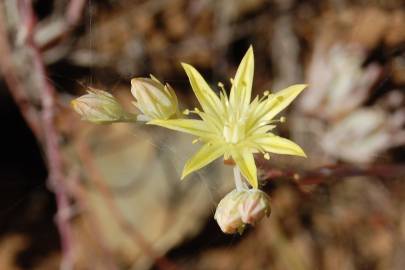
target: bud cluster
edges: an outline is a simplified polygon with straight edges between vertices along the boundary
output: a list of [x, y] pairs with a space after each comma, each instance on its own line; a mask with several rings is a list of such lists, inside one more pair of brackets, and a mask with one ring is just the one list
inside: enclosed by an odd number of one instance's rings
[[156, 119], [165, 120], [180, 115], [178, 108], [178, 101], [175, 93], [171, 86], [167, 84], [163, 85], [160, 81], [151, 75], [151, 78], [135, 78], [131, 80], [131, 92], [135, 99], [133, 103], [143, 114], [137, 115], [126, 112], [117, 99], [108, 92], [91, 88], [87, 92], [87, 94], [75, 99], [71, 103], [73, 108], [84, 120], [98, 124], [105, 124], [117, 122], [142, 121], [148, 121]]

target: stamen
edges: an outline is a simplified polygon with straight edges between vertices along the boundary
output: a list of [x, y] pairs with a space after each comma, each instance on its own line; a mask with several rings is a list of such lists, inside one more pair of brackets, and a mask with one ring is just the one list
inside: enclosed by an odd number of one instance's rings
[[272, 95], [269, 90], [267, 90], [263, 92], [263, 96], [259, 98], [259, 103], [260, 103], [265, 99]]
[[185, 109], [183, 112], [184, 115], [188, 115], [192, 113], [195, 114], [199, 115], [201, 112], [198, 108], [194, 108], [194, 110]]
[[286, 117], [283, 116], [278, 119], [274, 119], [266, 122], [266, 124], [270, 124], [281, 123], [285, 123], [286, 121]]
[[192, 142], [192, 144], [195, 144], [199, 142], [200, 140], [198, 137], [196, 140], [195, 138]]
[[218, 86], [221, 90], [221, 92], [224, 96], [224, 97], [228, 98], [227, 95], [226, 91], [224, 87], [224, 84], [222, 82], [218, 82]]
[[263, 157], [265, 158], [263, 159], [269, 160], [270, 158], [270, 157], [269, 153], [265, 153]]

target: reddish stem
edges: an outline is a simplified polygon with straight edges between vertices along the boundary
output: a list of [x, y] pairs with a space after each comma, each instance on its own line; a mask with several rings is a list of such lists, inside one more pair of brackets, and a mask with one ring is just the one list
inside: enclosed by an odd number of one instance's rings
[[12, 58], [11, 60], [12, 52], [9, 45], [7, 32], [5, 28], [6, 24], [6, 21], [4, 17], [4, 4], [0, 1], [0, 70], [12, 96], [18, 107], [22, 115], [36, 138], [40, 141], [42, 140], [42, 132], [39, 113], [31, 103], [29, 98], [27, 94], [24, 89], [24, 86], [20, 82], [16, 74], [14, 65], [12, 63]]
[[65, 270], [73, 269], [74, 264], [73, 260], [72, 245], [72, 233], [69, 221], [69, 214], [62, 214], [70, 212], [69, 197], [64, 185], [63, 164], [59, 142], [60, 136], [55, 126], [56, 108], [56, 104], [55, 97], [56, 91], [47, 79], [47, 74], [45, 66], [42, 59], [41, 53], [34, 40], [34, 34], [33, 30], [36, 23], [36, 18], [32, 6], [31, 0], [19, 0], [18, 5], [26, 35], [24, 40], [26, 47], [32, 51], [32, 58], [35, 72], [37, 76], [41, 91], [42, 119], [43, 130], [45, 149], [48, 167], [48, 181], [50, 188], [54, 191], [58, 210], [56, 217], [56, 222], [60, 235], [63, 255], [60, 269]]

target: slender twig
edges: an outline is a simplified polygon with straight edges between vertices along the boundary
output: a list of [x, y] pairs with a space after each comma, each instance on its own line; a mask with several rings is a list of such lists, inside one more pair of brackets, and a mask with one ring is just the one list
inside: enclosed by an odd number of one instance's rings
[[[294, 170], [264, 169], [265, 173], [263, 179], [267, 180], [272, 179], [292, 179], [298, 186], [313, 185], [327, 183], [334, 179], [341, 179], [346, 177], [361, 176], [371, 176], [378, 177], [382, 179], [391, 179], [397, 177], [405, 177], [405, 164], [384, 164], [380, 165], [376, 164], [372, 164], [368, 166], [362, 166], [364, 167], [348, 164], [338, 164], [336, 165], [326, 165], [312, 170], [301, 172]], [[265, 163], [259, 160], [259, 162], [263, 167], [267, 166]]]

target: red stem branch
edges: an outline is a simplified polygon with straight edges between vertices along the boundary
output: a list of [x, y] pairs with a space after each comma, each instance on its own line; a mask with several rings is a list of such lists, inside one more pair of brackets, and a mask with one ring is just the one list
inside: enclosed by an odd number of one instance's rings
[[56, 223], [61, 237], [62, 253], [63, 254], [60, 269], [65, 270], [73, 269], [72, 237], [72, 233], [69, 221], [69, 214], [70, 210], [69, 197], [64, 185], [63, 164], [59, 142], [60, 136], [55, 126], [56, 106], [55, 96], [56, 92], [47, 79], [47, 74], [45, 66], [42, 59], [41, 53], [33, 38], [34, 34], [33, 30], [36, 23], [36, 18], [32, 6], [31, 0], [20, 0], [18, 3], [19, 10], [23, 21], [23, 25], [26, 35], [24, 39], [26, 47], [32, 51], [32, 58], [35, 72], [40, 86], [41, 92], [42, 115], [41, 115], [43, 130], [45, 149], [48, 167], [48, 184], [55, 194], [58, 211], [56, 217]]
[[9, 43], [7, 32], [5, 28], [6, 24], [6, 20], [4, 16], [4, 6], [3, 2], [0, 2], [0, 70], [12, 96], [16, 104], [19, 108], [22, 115], [28, 125], [32, 131], [35, 137], [40, 141], [42, 140], [42, 133], [40, 117], [38, 112], [32, 104], [22, 84], [19, 80], [17, 74], [16, 76], [15, 68], [12, 62], [11, 55], [12, 57], [12, 52], [10, 48]]

